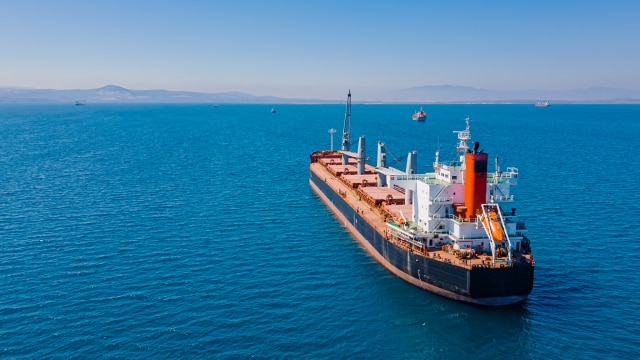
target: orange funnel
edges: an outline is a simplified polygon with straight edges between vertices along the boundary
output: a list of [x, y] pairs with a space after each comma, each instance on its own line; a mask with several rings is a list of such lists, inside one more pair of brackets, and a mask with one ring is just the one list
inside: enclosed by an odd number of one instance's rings
[[476, 214], [481, 211], [481, 205], [486, 203], [487, 173], [488, 154], [484, 153], [466, 153], [465, 158], [466, 169], [464, 181], [465, 193], [465, 205], [467, 209], [466, 218], [476, 218]]

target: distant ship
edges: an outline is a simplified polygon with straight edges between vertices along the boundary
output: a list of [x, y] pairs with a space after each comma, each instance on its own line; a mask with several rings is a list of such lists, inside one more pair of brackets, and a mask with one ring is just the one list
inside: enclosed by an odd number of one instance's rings
[[488, 172], [488, 154], [480, 149], [477, 141], [472, 148], [467, 144], [471, 137], [468, 117], [465, 130], [458, 131], [457, 158], [450, 161], [441, 161], [436, 151], [432, 172], [417, 173], [416, 151], [408, 153], [406, 170], [396, 169], [386, 163], [386, 145], [379, 140], [377, 166], [366, 164], [365, 136], [358, 138], [358, 149], [351, 150], [350, 126], [351, 96], [349, 92], [344, 120], [342, 147], [339, 151], [323, 150], [310, 153], [310, 186], [364, 248], [379, 262], [395, 275], [420, 288], [451, 299], [477, 304], [495, 306], [512, 304], [525, 300], [533, 289], [535, 267], [530, 241], [526, 234], [527, 228], [523, 219], [517, 216], [510, 190], [518, 182], [518, 168], [510, 167], [501, 172], [496, 156], [494, 172]]
[[275, 107], [273, 107], [270, 112], [272, 113], [276, 113], [276, 111]]
[[216, 108], [220, 106], [218, 104], [214, 104], [213, 107]]
[[546, 107], [550, 105], [549, 101], [545, 101], [543, 102], [536, 102], [535, 105], [537, 107]]
[[421, 106], [420, 111], [414, 113], [413, 116], [412, 115], [414, 121], [425, 121], [426, 119], [426, 112], [424, 111], [423, 110]]
[[83, 100], [76, 100], [75, 103], [76, 106], [83, 106], [87, 103]]

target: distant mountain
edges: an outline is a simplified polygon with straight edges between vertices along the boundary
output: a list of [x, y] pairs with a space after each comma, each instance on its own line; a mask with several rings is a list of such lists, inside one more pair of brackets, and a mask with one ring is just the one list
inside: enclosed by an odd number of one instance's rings
[[268, 96], [257, 96], [245, 93], [237, 92], [208, 93], [161, 90], [133, 90], [114, 85], [109, 85], [94, 89], [61, 90], [49, 89], [35, 89], [11, 87], [0, 87], [0, 102], [74, 102], [80, 99], [90, 103], [257, 103], [275, 104], [280, 103], [324, 103], [329, 101], [314, 99], [291, 99]]
[[383, 101], [390, 102], [415, 103], [441, 103], [452, 102], [461, 103], [468, 102], [479, 103], [483, 102], [512, 103], [529, 103], [541, 100], [548, 100], [556, 103], [569, 102], [577, 102], [636, 103], [640, 102], [640, 91], [624, 89], [603, 87], [594, 87], [585, 89], [565, 90], [525, 90], [515, 91], [493, 90], [472, 87], [448, 85], [440, 85], [438, 86], [424, 86], [402, 89], [386, 94]]
[[[268, 96], [256, 96], [248, 93], [234, 92], [209, 93], [161, 90], [133, 90], [114, 85], [108, 85], [100, 88], [67, 90], [20, 88], [16, 87], [0, 87], [0, 102], [25, 102], [29, 103], [40, 102], [53, 102], [72, 103], [79, 99], [89, 103], [245, 103], [262, 104], [341, 103], [340, 99], [329, 100], [317, 99], [283, 98]], [[501, 90], [493, 90], [464, 86], [441, 85], [413, 87], [390, 92], [374, 99], [359, 99], [353, 102], [408, 103], [530, 103], [542, 100], [548, 100], [552, 103], [640, 103], [640, 91], [614, 88], [600, 87], [560, 91], [538, 90], [505, 91]]]

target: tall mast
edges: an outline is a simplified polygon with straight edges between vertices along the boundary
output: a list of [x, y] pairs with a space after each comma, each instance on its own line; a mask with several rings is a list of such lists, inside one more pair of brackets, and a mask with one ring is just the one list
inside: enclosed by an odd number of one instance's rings
[[468, 117], [465, 119], [466, 123], [466, 129], [461, 131], [454, 131], [454, 133], [458, 133], [458, 137], [459, 141], [457, 151], [460, 157], [459, 160], [463, 165], [465, 161], [465, 154], [469, 149], [469, 145], [468, 147], [467, 141], [471, 139], [470, 128], [469, 124], [470, 118]]
[[[349, 89], [344, 120], [343, 130], [342, 137], [342, 145], [341, 150], [346, 151], [350, 151], [350, 133], [351, 99], [351, 94]], [[344, 165], [348, 164], [348, 156], [343, 153], [342, 158], [342, 164]]]

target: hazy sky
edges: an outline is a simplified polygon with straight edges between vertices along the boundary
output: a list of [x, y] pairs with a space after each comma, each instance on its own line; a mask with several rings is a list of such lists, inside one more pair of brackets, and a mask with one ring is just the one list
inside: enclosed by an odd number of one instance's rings
[[159, 89], [209, 92], [240, 91], [258, 95], [297, 97], [341, 98], [349, 87], [363, 98], [385, 91], [417, 86], [447, 84], [506, 90], [546, 89], [551, 90], [603, 86], [640, 89], [640, 1], [628, 0], [481, 1], [317, 0], [138, 1], [134, 0], [0, 0], [0, 86], [14, 86], [63, 89], [87, 89], [113, 84], [133, 89]]

